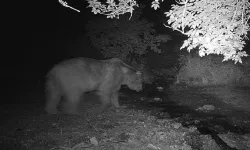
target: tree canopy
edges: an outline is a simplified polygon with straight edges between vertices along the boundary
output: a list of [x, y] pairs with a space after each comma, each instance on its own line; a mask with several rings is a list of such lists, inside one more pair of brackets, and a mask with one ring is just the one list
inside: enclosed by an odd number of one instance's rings
[[[128, 16], [126, 15], [121, 16], [119, 20], [110, 20], [103, 18], [94, 19], [93, 21], [89, 21], [86, 26], [87, 36], [91, 38], [92, 43], [96, 48], [100, 49], [104, 56], [108, 58], [113, 57], [120, 58], [126, 62], [130, 63], [135, 60], [138, 63], [143, 65], [144, 61], [142, 56], [150, 50], [160, 53], [162, 51], [159, 47], [161, 42], [166, 42], [171, 39], [169, 35], [157, 35], [155, 30], [153, 28], [154, 24], [149, 22], [145, 19], [141, 18], [142, 10], [142, 6], [135, 11], [133, 17], [128, 22]], [[136, 59], [139, 58], [141, 59]]]

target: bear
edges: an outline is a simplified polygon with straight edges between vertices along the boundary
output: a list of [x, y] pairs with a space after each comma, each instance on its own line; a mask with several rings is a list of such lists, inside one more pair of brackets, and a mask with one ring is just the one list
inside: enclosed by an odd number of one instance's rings
[[[125, 63], [121, 60], [117, 58], [113, 58], [104, 60], [98, 60], [90, 58], [81, 57], [77, 58], [74, 58], [67, 60], [61, 62], [56, 65], [47, 73], [45, 86], [46, 86], [45, 90], [46, 96], [45, 112], [49, 114], [55, 114], [63, 112], [67, 114], [78, 115], [77, 108], [80, 101], [84, 101], [83, 95], [89, 92], [94, 92], [100, 97], [100, 101], [103, 107], [110, 105], [114, 106], [116, 108], [120, 107], [118, 99], [118, 92], [122, 85], [127, 85], [129, 89], [134, 90], [138, 92], [142, 90], [142, 81], [141, 72], [134, 69], [130, 66]], [[65, 101], [62, 107], [62, 111], [58, 110], [57, 108], [63, 97], [64, 102]]]

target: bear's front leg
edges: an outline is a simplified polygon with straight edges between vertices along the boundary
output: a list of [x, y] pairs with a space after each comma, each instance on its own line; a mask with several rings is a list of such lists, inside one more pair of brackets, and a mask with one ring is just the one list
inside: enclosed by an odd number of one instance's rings
[[117, 91], [113, 93], [111, 93], [111, 105], [115, 107], [116, 108], [120, 108], [119, 99], [118, 95], [118, 91]]

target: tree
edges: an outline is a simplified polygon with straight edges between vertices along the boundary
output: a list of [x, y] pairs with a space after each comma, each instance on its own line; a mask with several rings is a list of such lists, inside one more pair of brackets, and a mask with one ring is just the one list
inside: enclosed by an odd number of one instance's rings
[[[172, 9], [165, 13], [167, 17], [169, 17], [168, 23], [170, 26], [164, 26], [171, 28], [184, 34], [188, 36], [188, 39], [184, 41], [184, 43], [180, 49], [187, 47], [188, 52], [189, 51], [197, 47], [199, 48], [199, 54], [201, 57], [206, 55], [213, 54], [222, 54], [224, 57], [223, 61], [232, 60], [236, 63], [238, 62], [242, 63], [241, 58], [245, 56], [248, 56], [245, 51], [242, 51], [245, 44], [245, 40], [248, 39], [246, 35], [250, 28], [248, 23], [250, 16], [250, 3], [246, 0], [179, 0], [176, 4], [172, 5]], [[87, 0], [90, 6], [87, 6], [92, 8], [92, 12], [107, 15], [107, 18], [112, 18], [114, 17], [119, 18], [119, 14], [124, 14], [128, 12], [132, 14], [134, 7], [138, 5], [135, 0], [117, 0], [119, 1], [118, 5], [114, 0], [107, 0], [107, 6], [96, 0]], [[159, 0], [154, 0], [152, 3], [152, 7], [155, 9], [159, 8]]]
[[185, 0], [181, 0], [177, 5], [173, 5], [171, 11], [164, 13], [169, 17], [168, 23], [171, 24], [171, 28], [175, 30], [179, 31], [189, 37], [184, 43], [180, 49], [187, 47], [188, 52], [189, 51], [199, 46], [199, 54], [201, 57], [206, 55], [213, 54], [220, 54], [224, 55], [223, 62], [232, 59], [236, 64], [239, 60], [242, 64], [241, 57], [247, 56], [246, 51], [242, 51], [245, 44], [244, 38], [247, 39], [246, 35], [249, 30], [249, 26], [247, 23], [249, 18], [250, 12], [250, 6], [247, 1], [227, 0], [196, 0], [189, 1]]
[[157, 35], [155, 30], [153, 28], [154, 24], [151, 23], [145, 19], [140, 18], [142, 11], [142, 7], [141, 7], [135, 11], [132, 20], [128, 21], [128, 15], [121, 16], [120, 20], [110, 20], [103, 18], [88, 22], [86, 26], [87, 36], [91, 38], [92, 43], [96, 48], [100, 49], [104, 56], [108, 58], [113, 57], [119, 58], [123, 60], [128, 63], [132, 63], [133, 60], [140, 64], [144, 64], [145, 60], [142, 56], [147, 53], [148, 50], [152, 50], [152, 51], [160, 53], [161, 51], [159, 47], [161, 42], [166, 42], [170, 40], [170, 36], [166, 35]]
[[100, 14], [107, 15], [107, 18], [119, 18], [119, 15], [124, 14], [128, 12], [130, 12], [131, 16], [129, 17], [131, 18], [134, 8], [136, 5], [138, 8], [138, 5], [136, 1], [134, 0], [119, 0], [119, 2], [117, 5], [116, 2], [113, 0], [107, 0], [106, 4], [107, 3], [108, 4], [107, 6], [103, 4], [97, 0], [87, 0], [89, 4], [88, 8], [89, 7], [91, 7], [94, 14]]

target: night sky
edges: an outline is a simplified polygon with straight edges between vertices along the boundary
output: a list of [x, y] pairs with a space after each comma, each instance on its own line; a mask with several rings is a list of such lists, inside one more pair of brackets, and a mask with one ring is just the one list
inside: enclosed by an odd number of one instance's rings
[[[48, 67], [45, 65], [50, 65], [66, 57], [65, 55], [67, 50], [66, 49], [70, 44], [72, 45], [74, 40], [85, 34], [84, 33], [84, 25], [88, 19], [88, 15], [92, 13], [90, 11], [89, 14], [77, 12], [62, 6], [58, 1], [52, 1], [48, 2], [44, 1], [40, 3], [36, 2], [29, 3], [29, 7], [23, 7], [20, 14], [15, 14], [15, 19], [12, 19], [11, 22], [14, 27], [12, 29], [12, 35], [15, 39], [11, 42], [15, 48], [11, 51], [7, 51], [7, 55], [13, 58], [12, 62], [14, 61], [19, 63], [11, 63], [17, 65], [16, 67], [20, 69], [28, 69], [28, 70], [37, 69], [39, 70]], [[84, 6], [82, 8], [87, 12]], [[24, 65], [21, 68], [20, 65]], [[76, 6], [78, 7], [82, 5]]]

